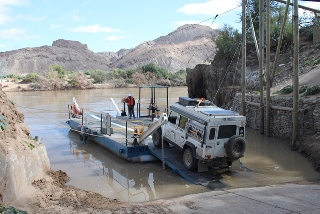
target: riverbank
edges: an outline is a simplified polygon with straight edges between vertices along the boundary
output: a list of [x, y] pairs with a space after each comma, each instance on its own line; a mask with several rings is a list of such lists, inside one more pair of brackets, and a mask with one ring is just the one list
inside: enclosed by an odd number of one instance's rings
[[12, 205], [29, 213], [160, 213], [179, 213], [183, 214], [194, 213], [257, 213], [261, 214], [266, 213], [320, 213], [320, 183], [292, 183], [252, 188], [247, 188], [231, 189], [219, 191], [212, 191], [204, 193], [172, 198], [158, 200], [142, 203], [124, 203], [107, 198], [99, 194], [77, 189], [71, 186], [66, 186], [65, 183], [68, 179], [66, 174], [60, 171], [49, 171], [45, 177], [39, 180], [34, 181], [32, 186], [25, 190], [23, 194]]
[[[23, 83], [9, 82], [0, 82], [0, 83], [2, 86], [2, 90], [5, 92], [15, 92], [32, 91], [37, 91], [39, 90], [33, 87], [29, 87], [33, 84], [31, 83], [26, 83], [28, 84]], [[101, 89], [114, 88], [114, 84], [113, 86], [111, 83], [108, 83], [104, 84], [94, 84], [92, 89]], [[136, 87], [134, 84], [129, 84], [127, 87], [127, 88]]]

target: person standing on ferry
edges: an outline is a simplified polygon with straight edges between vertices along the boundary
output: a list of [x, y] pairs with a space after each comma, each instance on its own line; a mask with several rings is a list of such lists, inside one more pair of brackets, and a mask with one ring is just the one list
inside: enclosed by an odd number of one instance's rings
[[129, 119], [131, 119], [132, 115], [134, 119], [135, 118], [134, 109], [135, 103], [135, 99], [130, 95], [132, 94], [129, 94], [126, 100], [126, 102], [128, 107], [129, 115]]

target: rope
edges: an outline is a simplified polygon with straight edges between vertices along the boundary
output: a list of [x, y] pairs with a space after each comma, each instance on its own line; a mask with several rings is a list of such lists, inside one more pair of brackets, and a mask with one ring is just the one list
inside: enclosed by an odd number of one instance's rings
[[242, 43], [243, 42], [239, 42], [239, 44], [233, 56], [231, 61], [230, 62], [228, 66], [228, 69], [225, 71], [224, 76], [221, 80], [218, 88], [216, 92], [214, 97], [213, 98], [212, 102], [214, 103], [214, 102], [219, 91], [226, 76], [230, 68], [235, 56], [238, 51], [240, 46]]
[[[18, 104], [12, 101], [9, 102], [15, 103], [13, 104], [19, 108], [22, 108], [26, 110], [30, 113], [31, 113], [43, 119], [52, 123], [56, 125], [64, 128], [68, 127], [68, 126], [57, 123], [46, 118], [36, 113], [29, 110], [28, 110], [28, 107], [25, 107]], [[48, 111], [46, 109], [37, 109], [38, 110]], [[30, 109], [35, 109], [37, 108], [29, 108]], [[60, 112], [55, 112], [58, 113], [62, 113]], [[52, 112], [54, 112], [53, 110]]]
[[213, 23], [216, 18], [220, 15], [222, 15], [236, 9], [242, 6], [238, 6], [236, 7], [231, 9], [224, 12], [220, 14], [216, 14], [216, 16], [212, 17], [197, 23], [198, 24], [202, 23], [209, 20], [214, 19], [212, 23]]

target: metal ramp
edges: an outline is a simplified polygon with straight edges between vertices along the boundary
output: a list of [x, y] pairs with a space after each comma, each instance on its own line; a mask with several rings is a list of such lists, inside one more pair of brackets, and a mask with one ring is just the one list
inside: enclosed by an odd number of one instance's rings
[[[221, 172], [221, 171], [212, 169], [207, 172], [203, 172], [191, 171], [185, 168], [182, 161], [182, 152], [178, 150], [174, 147], [170, 147], [164, 148], [164, 151], [162, 152], [162, 148], [157, 148], [151, 143], [148, 144], [149, 152], [152, 154], [160, 160], [166, 162], [164, 163], [172, 169], [172, 173], [177, 173], [182, 177], [191, 183], [200, 185], [213, 187], [213, 189], [219, 189], [227, 187], [224, 183], [220, 182], [217, 178]], [[163, 152], [164, 156], [163, 160], [162, 154]]]

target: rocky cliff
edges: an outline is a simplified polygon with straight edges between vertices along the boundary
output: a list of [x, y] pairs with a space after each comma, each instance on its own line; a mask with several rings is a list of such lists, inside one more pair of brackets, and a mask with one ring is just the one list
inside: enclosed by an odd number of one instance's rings
[[211, 63], [211, 65], [198, 64], [195, 68], [190, 70], [187, 74], [186, 80], [188, 88], [188, 93], [189, 97], [205, 98], [212, 101], [219, 106], [223, 106], [229, 102], [232, 98], [236, 90], [240, 84], [241, 73], [234, 63], [232, 66], [228, 61], [219, 60]]
[[196, 25], [184, 25], [166, 36], [162, 36], [152, 41], [147, 41], [142, 43], [136, 47], [131, 49], [122, 49], [116, 52], [105, 52], [95, 53], [88, 49], [87, 45], [81, 43], [77, 41], [73, 41], [60, 39], [53, 42], [52, 46], [44, 46], [33, 48], [26, 48], [4, 52], [0, 52], [0, 60], [7, 63], [6, 70], [6, 74], [22, 74], [35, 72], [40, 73], [46, 73], [50, 65], [61, 65], [66, 71], [82, 71], [98, 69], [105, 70], [112, 70], [113, 68], [132, 69], [149, 63], [153, 63], [172, 72], [178, 71], [181, 69], [191, 68], [200, 63], [206, 63], [213, 58], [215, 51], [215, 44], [211, 39], [217, 35], [217, 31], [206, 26]]

